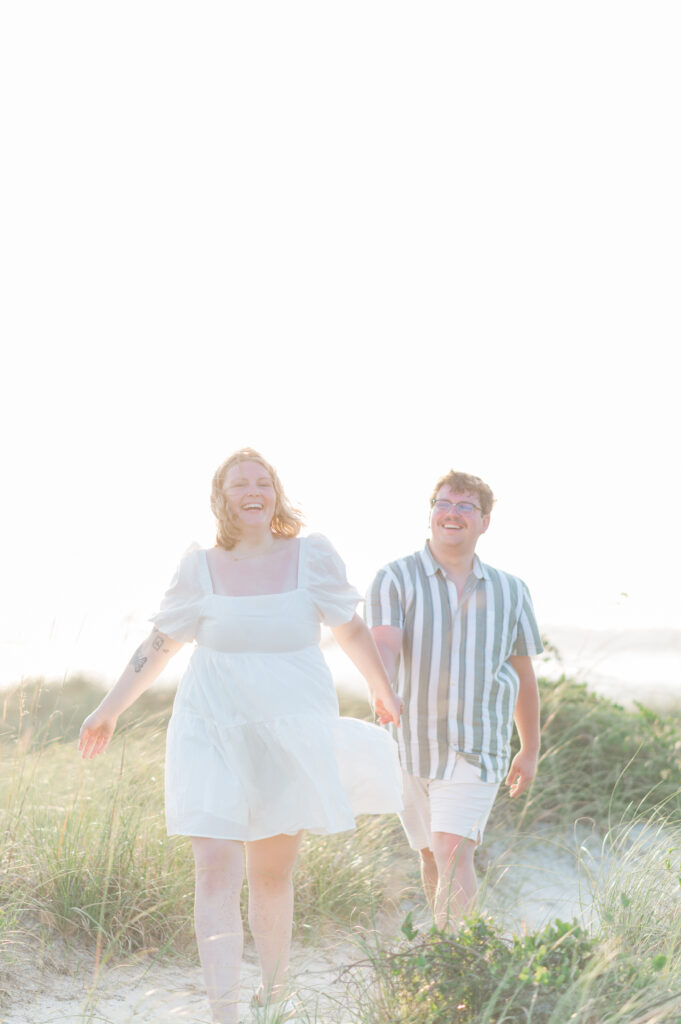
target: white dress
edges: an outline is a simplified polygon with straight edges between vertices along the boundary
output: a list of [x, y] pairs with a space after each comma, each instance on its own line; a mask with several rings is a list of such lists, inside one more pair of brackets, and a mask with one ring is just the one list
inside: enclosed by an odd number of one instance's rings
[[177, 690], [166, 743], [166, 818], [168, 833], [251, 841], [303, 829], [318, 833], [334, 833], [354, 828], [356, 814], [392, 812], [402, 809], [401, 780], [395, 742], [383, 728], [354, 719], [340, 717], [332, 678], [319, 646], [321, 621], [332, 627], [351, 620], [360, 595], [348, 584], [343, 563], [325, 536], [314, 534], [299, 540], [298, 585], [294, 591], [258, 596], [227, 596], [214, 594], [205, 549], [193, 548], [183, 557], [153, 623], [162, 632], [180, 641], [196, 641], [197, 645]]

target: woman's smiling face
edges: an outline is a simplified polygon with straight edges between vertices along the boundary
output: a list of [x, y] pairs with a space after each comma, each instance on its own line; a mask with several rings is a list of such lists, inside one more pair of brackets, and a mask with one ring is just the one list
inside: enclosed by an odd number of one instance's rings
[[243, 461], [231, 466], [225, 477], [223, 489], [231, 514], [236, 521], [243, 525], [269, 525], [274, 515], [276, 504], [276, 493], [271, 477], [260, 463], [253, 461]]

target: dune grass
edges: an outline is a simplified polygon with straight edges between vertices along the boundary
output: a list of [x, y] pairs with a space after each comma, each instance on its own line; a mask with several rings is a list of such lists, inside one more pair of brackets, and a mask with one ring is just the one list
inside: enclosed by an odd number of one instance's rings
[[[526, 835], [541, 827], [567, 828], [579, 819], [589, 819], [607, 847], [602, 863], [613, 867], [596, 884], [598, 923], [588, 933], [578, 923], [557, 924], [514, 941], [485, 919], [472, 919], [456, 939], [406, 923], [398, 942], [376, 932], [377, 923], [390, 921], [393, 932], [418, 897], [418, 866], [395, 818], [362, 818], [357, 832], [327, 838], [305, 837], [297, 873], [295, 925], [297, 939], [317, 943], [326, 932], [344, 932], [365, 945], [355, 970], [345, 973], [345, 1001], [339, 1018], [368, 1024], [525, 1021], [536, 1024], [639, 1024], [681, 1020], [681, 914], [681, 828], [681, 713], [658, 714], [639, 706], [630, 712], [567, 679], [542, 683], [543, 748], [539, 776], [527, 800], [498, 799], [490, 824], [491, 835]], [[12, 990], [14, 969], [56, 940], [90, 951], [97, 965], [140, 950], [152, 955], [195, 956], [192, 930], [193, 872], [188, 842], [166, 837], [162, 809], [164, 732], [173, 696], [164, 690], [149, 691], [123, 719], [109, 751], [95, 762], [82, 762], [74, 749], [80, 721], [99, 699], [97, 688], [80, 678], [58, 687], [29, 683], [5, 694], [0, 710], [0, 992]], [[370, 717], [367, 703], [345, 701], [342, 712]]]
[[[18, 749], [3, 791], [0, 900], [12, 906], [20, 906], [28, 920], [67, 939], [84, 938], [117, 952], [174, 945], [182, 949], [190, 940], [192, 878], [187, 853], [164, 836], [159, 787], [162, 776], [162, 736], [155, 727], [127, 735], [97, 766], [78, 760], [72, 743], [52, 743], [23, 753]], [[7, 747], [3, 743], [4, 764], [8, 768]]]
[[[542, 708], [542, 748], [537, 779], [527, 799], [512, 802], [501, 800], [496, 802], [490, 822], [493, 827], [528, 829], [540, 822], [566, 826], [581, 818], [591, 819], [603, 831], [622, 820], [649, 816], [662, 808], [673, 818], [681, 813], [681, 710], [655, 712], [639, 703], [632, 711], [590, 692], [586, 685], [563, 678], [556, 682], [540, 681]], [[513, 753], [517, 748], [517, 738], [514, 734]]]
[[[75, 750], [79, 724], [99, 697], [82, 679], [56, 690], [35, 683], [18, 689], [6, 697], [0, 737], [3, 771], [0, 780], [0, 929], [6, 930], [20, 917], [71, 940], [91, 940], [114, 955], [136, 950], [192, 951], [193, 864], [187, 840], [166, 837], [163, 812], [163, 766], [165, 725], [170, 712], [171, 694], [156, 694], [122, 717], [116, 737], [108, 751], [95, 761], [82, 761]], [[302, 939], [318, 936], [325, 927], [350, 926], [372, 920], [396, 886], [388, 863], [394, 859], [395, 843], [404, 844], [399, 822], [368, 817], [360, 820], [357, 831], [330, 837], [305, 836], [296, 877], [296, 935]]]

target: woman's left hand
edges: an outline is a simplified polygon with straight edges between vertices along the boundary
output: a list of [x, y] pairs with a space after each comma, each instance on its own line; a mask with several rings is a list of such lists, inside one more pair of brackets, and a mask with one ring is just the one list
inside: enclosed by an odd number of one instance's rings
[[332, 633], [339, 646], [350, 658], [366, 680], [371, 694], [371, 701], [380, 724], [391, 722], [399, 726], [403, 703], [390, 686], [389, 677], [376, 644], [369, 629], [356, 613], [350, 621], [340, 626], [332, 627]]
[[388, 695], [383, 697], [377, 696], [374, 699], [374, 710], [378, 718], [379, 724], [383, 725], [391, 722], [396, 726], [400, 726], [400, 719], [404, 706], [403, 702], [391, 689]]

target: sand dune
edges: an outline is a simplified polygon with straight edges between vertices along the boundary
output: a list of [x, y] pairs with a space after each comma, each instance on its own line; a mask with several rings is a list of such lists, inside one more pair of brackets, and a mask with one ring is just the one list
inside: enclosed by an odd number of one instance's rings
[[[200, 968], [177, 961], [161, 961], [142, 956], [114, 966], [105, 966], [94, 981], [91, 957], [70, 954], [60, 964], [24, 970], [22, 990], [0, 1016], [0, 1024], [172, 1024], [176, 1022], [210, 1024]], [[498, 837], [482, 848], [484, 908], [510, 934], [537, 929], [557, 917], [569, 921], [576, 917], [588, 924], [593, 912], [593, 890], [603, 866], [599, 837], [586, 831], [566, 837], [547, 830], [539, 835], [518, 839], [508, 846]], [[292, 961], [293, 976], [310, 1021], [326, 1024], [346, 1024], [353, 1019], [341, 973], [344, 967], [363, 958], [360, 943], [347, 934], [335, 939], [326, 939], [317, 947], [295, 944]], [[399, 925], [407, 909], [412, 909], [417, 927], [429, 927], [428, 910], [414, 899], [404, 901], [380, 927], [387, 942], [399, 935]], [[259, 980], [254, 950], [247, 945], [243, 966], [240, 1022], [254, 1020], [248, 1004]]]

